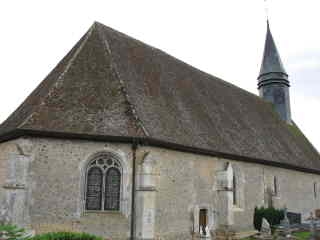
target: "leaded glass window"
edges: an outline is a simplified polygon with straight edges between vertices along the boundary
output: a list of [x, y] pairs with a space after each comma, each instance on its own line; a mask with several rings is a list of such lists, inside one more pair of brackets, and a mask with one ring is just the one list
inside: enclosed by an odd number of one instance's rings
[[101, 209], [102, 197], [102, 191], [103, 177], [103, 173], [101, 169], [97, 167], [93, 167], [89, 169], [87, 179], [87, 195], [86, 208], [89, 210], [99, 210]]
[[110, 210], [116, 211], [120, 210], [120, 197], [121, 175], [121, 166], [118, 160], [113, 156], [109, 154], [99, 155], [99, 156], [91, 161], [88, 166], [86, 178], [86, 193], [85, 197], [86, 203], [86, 210], [97, 210], [99, 211]]
[[111, 167], [107, 172], [105, 180], [106, 181], [105, 188], [106, 186], [105, 193], [105, 200], [106, 198], [105, 205], [105, 210], [118, 210], [119, 208], [119, 202], [118, 200], [120, 196], [120, 181], [121, 176], [119, 171], [117, 168]]

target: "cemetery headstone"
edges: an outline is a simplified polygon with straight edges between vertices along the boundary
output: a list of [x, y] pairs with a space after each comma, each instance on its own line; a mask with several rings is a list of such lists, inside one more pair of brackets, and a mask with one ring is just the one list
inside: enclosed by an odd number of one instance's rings
[[316, 209], [315, 212], [315, 217], [319, 219], [320, 219], [320, 209]]
[[289, 220], [289, 223], [292, 224], [301, 224], [301, 214], [292, 212], [287, 212], [287, 216]]
[[264, 236], [271, 236], [271, 228], [269, 222], [264, 218], [262, 218], [262, 223], [261, 227], [260, 234]]

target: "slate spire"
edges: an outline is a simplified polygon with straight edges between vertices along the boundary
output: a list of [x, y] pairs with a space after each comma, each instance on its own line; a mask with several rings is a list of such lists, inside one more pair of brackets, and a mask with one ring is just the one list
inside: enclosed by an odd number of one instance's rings
[[270, 30], [269, 21], [267, 21], [267, 29], [265, 45], [264, 49], [264, 53], [260, 71], [259, 77], [264, 74], [272, 72], [282, 73], [286, 75], [287, 75], [282, 62], [278, 51], [276, 46], [272, 35]]
[[267, 30], [264, 51], [262, 62], [258, 79], [258, 83], [259, 95], [264, 99], [274, 104], [275, 108], [279, 114], [281, 119], [291, 124], [290, 98], [289, 100], [289, 84], [288, 75], [285, 70], [270, 30], [269, 21], [267, 21]]

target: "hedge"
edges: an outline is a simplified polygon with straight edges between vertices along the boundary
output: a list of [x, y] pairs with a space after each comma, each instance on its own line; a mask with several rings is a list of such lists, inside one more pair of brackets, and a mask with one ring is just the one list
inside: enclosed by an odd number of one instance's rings
[[267, 208], [261, 207], [262, 208], [255, 207], [254, 213], [254, 217], [253, 221], [254, 227], [256, 230], [260, 231], [262, 223], [262, 218], [268, 219], [267, 220], [271, 226], [271, 227], [276, 225], [280, 224], [280, 222], [284, 217], [284, 210], [282, 209], [276, 209], [272, 207]]
[[93, 235], [85, 233], [64, 232], [63, 232], [50, 232], [52, 233], [48, 233], [37, 235], [31, 238], [30, 240], [103, 240], [103, 238]]

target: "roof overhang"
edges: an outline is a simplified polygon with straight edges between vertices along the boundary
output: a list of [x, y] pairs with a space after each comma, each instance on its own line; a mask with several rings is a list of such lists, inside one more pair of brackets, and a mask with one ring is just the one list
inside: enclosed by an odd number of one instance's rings
[[263, 159], [237, 155], [211, 150], [198, 148], [160, 140], [158, 139], [147, 137], [131, 137], [117, 136], [97, 135], [93, 135], [78, 133], [71, 133], [61, 132], [47, 131], [27, 129], [16, 129], [3, 134], [0, 137], [0, 143], [16, 139], [20, 137], [40, 137], [47, 138], [66, 139], [70, 140], [74, 139], [81, 140], [85, 140], [103, 142], [114, 142], [121, 143], [138, 144], [144, 146], [150, 146], [164, 148], [183, 152], [192, 153], [209, 156], [226, 159], [250, 163], [263, 164], [263, 165], [287, 169], [303, 172], [320, 175], [320, 170], [301, 167], [296, 165], [284, 163]]

